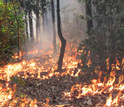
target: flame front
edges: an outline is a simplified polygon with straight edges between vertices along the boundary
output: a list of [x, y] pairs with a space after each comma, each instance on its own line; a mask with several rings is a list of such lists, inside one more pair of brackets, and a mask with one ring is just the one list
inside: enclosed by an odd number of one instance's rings
[[[120, 103], [124, 101], [124, 85], [123, 81], [124, 81], [123, 79], [124, 75], [122, 75], [118, 78], [121, 78], [118, 84], [114, 84], [115, 82], [115, 76], [110, 77], [106, 83], [98, 82], [100, 81], [95, 79], [91, 80], [91, 82], [92, 84], [87, 85], [77, 84], [72, 87], [70, 92], [64, 92], [64, 98], [69, 98], [71, 101], [74, 97], [78, 99], [83, 97], [85, 96], [89, 96], [102, 95], [103, 93], [105, 94], [110, 93], [109, 96], [109, 97], [106, 101], [105, 107], [112, 107], [116, 105], [118, 107]], [[112, 98], [112, 93], [114, 94], [115, 92], [119, 92], [116, 94], [116, 98], [115, 96], [113, 100]], [[124, 103], [122, 103], [121, 107], [123, 107]]]
[[[2, 81], [6, 81], [6, 83], [2, 84], [0, 84], [0, 107], [5, 106], [10, 107], [8, 106], [14, 107], [19, 100], [23, 103], [19, 103], [19, 107], [26, 107], [26, 103], [27, 104], [31, 107], [38, 107], [38, 104], [42, 105], [45, 107], [49, 107], [49, 99], [46, 99], [47, 104], [39, 102], [35, 99], [36, 100], [29, 99], [28, 96], [24, 96], [20, 99], [16, 98], [14, 94], [16, 90], [16, 86], [15, 84], [13, 88], [9, 86], [9, 83], [11, 79], [11, 77], [17, 76], [25, 79], [29, 77], [32, 78], [41, 79], [43, 80], [52, 78], [54, 76], [61, 76], [68, 75], [72, 76], [76, 78], [80, 75], [85, 75], [83, 74], [85, 73], [81, 72], [81, 68], [78, 68], [78, 64], [81, 63], [81, 59], [76, 59], [77, 55], [80, 55], [83, 50], [78, 53], [77, 52], [76, 45], [73, 49], [71, 49], [68, 43], [67, 48], [65, 54], [64, 60], [63, 69], [67, 69], [62, 73], [54, 71], [57, 69], [57, 65], [58, 55], [54, 57], [53, 51], [48, 51], [44, 49], [43, 51], [38, 51], [35, 47], [34, 50], [27, 53], [20, 54], [20, 57], [25, 54], [28, 56], [25, 56], [30, 58], [28, 60], [24, 60], [18, 63], [10, 64], [6, 65], [2, 68], [0, 68], [0, 78]], [[115, 78], [116, 74], [113, 70], [111, 73], [109, 79], [105, 78], [104, 77], [104, 82], [101, 82], [100, 80], [102, 72], [102, 70], [99, 74], [99, 78], [91, 80], [91, 84], [77, 84], [73, 86], [72, 87], [70, 92], [64, 92], [64, 98], [68, 98], [66, 99], [71, 100], [75, 98], [79, 99], [85, 96], [92, 96], [105, 94], [110, 93], [108, 98], [106, 98], [106, 103], [103, 105], [109, 107], [116, 105], [117, 106], [119, 106], [122, 102], [121, 107], [123, 107], [124, 105], [124, 93], [123, 95], [124, 89], [124, 82], [123, 84], [124, 79], [124, 75], [121, 75], [118, 80], [119, 80], [117, 85], [117, 83], [115, 83], [116, 77]], [[89, 68], [92, 63], [90, 59], [88, 59], [87, 65]], [[120, 70], [119, 65], [121, 64], [117, 61], [116, 67], [119, 71]], [[13, 57], [14, 59], [18, 58], [16, 53]], [[115, 91], [117, 92], [116, 96], [112, 96]], [[34, 54], [35, 58], [31, 58], [31, 60], [29, 60]], [[124, 64], [124, 59], [123, 57], [122, 64]], [[105, 60], [108, 62], [109, 59]], [[90, 55], [90, 50], [89, 53]]]

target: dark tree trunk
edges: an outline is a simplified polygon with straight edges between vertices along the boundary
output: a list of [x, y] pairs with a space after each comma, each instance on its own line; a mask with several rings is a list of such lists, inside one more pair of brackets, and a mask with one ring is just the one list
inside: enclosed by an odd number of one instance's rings
[[55, 21], [55, 11], [54, 4], [54, 0], [51, 0], [52, 13], [52, 18], [53, 30], [53, 42], [54, 52], [56, 52], [56, 34]]
[[[14, 10], [15, 19], [17, 23], [18, 35], [18, 57], [21, 50], [21, 46], [20, 33], [20, 28], [19, 21], [17, 17], [18, 16], [16, 10], [15, 6], [14, 3], [15, 5], [14, 1], [12, 1]], [[19, 59], [18, 60], [19, 62]]]
[[[92, 11], [91, 7], [92, 3], [91, 5], [91, 0], [89, 0], [89, 3], [86, 3], [86, 15], [91, 17], [92, 15]], [[93, 27], [93, 23], [92, 19], [88, 19], [87, 22], [87, 31], [90, 32]]]
[[57, 20], [58, 34], [62, 45], [61, 46], [59, 59], [58, 64], [58, 70], [61, 71], [62, 69], [62, 67], [64, 55], [66, 45], [66, 41], [63, 36], [62, 34], [61, 27], [61, 23], [60, 10], [60, 2], [61, 1], [57, 0]]
[[[36, 11], [36, 41], [38, 44], [39, 31], [39, 9]], [[37, 0], [36, 6], [37, 5], [39, 7], [39, 0]]]
[[27, 40], [29, 35], [28, 32], [28, 26], [27, 19], [27, 15], [26, 13], [25, 18], [26, 28], [26, 30]]
[[39, 32], [39, 13], [37, 13], [36, 16], [36, 41], [38, 44]]
[[30, 11], [29, 9], [29, 22], [30, 30], [30, 34], [31, 40], [34, 40], [33, 27], [33, 26], [32, 13], [31, 9]]
[[[43, 29], [43, 34], [45, 31], [46, 23], [45, 22], [45, 18], [46, 12], [44, 7], [45, 5], [45, 0], [42, 0], [42, 5], [41, 3], [42, 9], [42, 17]], [[40, 39], [43, 40], [43, 38]]]
[[[112, 18], [110, 18], [110, 22], [108, 23], [110, 23], [109, 27], [110, 29], [109, 34], [110, 32], [110, 40], [111, 38], [110, 45], [110, 49], [109, 47], [110, 53], [110, 58], [109, 63], [110, 67], [109, 65], [109, 72], [108, 70], [109, 74], [112, 70], [112, 64], [114, 64], [114, 67], [116, 63], [115, 58], [115, 46], [116, 48], [115, 43], [115, 38], [113, 33], [111, 32], [113, 32], [112, 29]], [[115, 67], [115, 69], [116, 69], [116, 68]]]
[[[91, 7], [92, 3], [91, 5], [91, 0], [89, 0], [89, 2], [86, 1], [88, 0], [85, 1], [86, 5], [86, 16], [88, 17], [92, 17], [92, 11]], [[92, 19], [88, 19], [87, 22], [87, 30], [89, 36], [89, 33], [93, 27], [93, 23]], [[92, 53], [90, 53], [91, 57], [91, 62], [94, 64], [95, 63], [96, 55], [94, 51], [94, 50], [89, 51]], [[92, 70], [94, 71], [94, 69]], [[94, 73], [95, 72], [93, 72], [93, 73]]]

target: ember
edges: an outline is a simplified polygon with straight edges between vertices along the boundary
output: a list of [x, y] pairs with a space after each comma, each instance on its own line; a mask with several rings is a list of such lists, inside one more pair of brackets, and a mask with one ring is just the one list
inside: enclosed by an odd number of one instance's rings
[[[119, 105], [123, 106], [124, 100], [123, 95], [124, 97], [124, 83], [121, 81], [124, 81], [123, 78], [124, 75], [122, 75], [118, 78], [121, 78], [118, 84], [114, 84], [115, 82], [115, 76], [109, 78], [107, 82], [106, 83], [98, 82], [98, 80], [91, 80], [92, 84], [86, 85], [78, 84], [72, 87], [70, 92], [64, 92], [64, 97], [66, 98], [70, 98], [70, 100], [73, 100], [74, 97], [78, 99], [83, 98], [85, 96], [91, 96], [89, 95], [93, 96], [98, 95], [100, 94], [101, 96], [104, 92], [104, 94], [110, 93], [109, 96], [110, 97], [106, 100], [106, 104], [104, 104], [108, 107], [115, 106], [113, 105], [119, 106], [117, 105], [121, 106]], [[114, 94], [115, 96], [114, 99], [113, 99], [112, 95]], [[115, 92], [119, 92], [116, 95], [115, 94]], [[79, 94], [75, 94], [75, 92], [77, 93]], [[113, 75], [112, 72], [111, 75]]]
[[[13, 105], [18, 102], [16, 98], [12, 96], [14, 95], [14, 93], [16, 90], [16, 86], [14, 86], [14, 90], [13, 91], [11, 87], [9, 87], [9, 82], [12, 81], [16, 82], [20, 81], [20, 77], [25, 79], [30, 77], [31, 78], [41, 79], [43, 80], [52, 78], [54, 76], [61, 76], [68, 75], [68, 74], [72, 76], [77, 77], [79, 74], [81, 70], [79, 69], [74, 75], [74, 71], [77, 67], [77, 65], [80, 61], [81, 60], [76, 60], [74, 56], [73, 57], [69, 56], [69, 51], [72, 51], [69, 49], [66, 50], [68, 51], [64, 60], [65, 65], [64, 63], [63, 69], [66, 69], [66, 71], [61, 73], [57, 72], [54, 72], [57, 68], [56, 62], [57, 64], [57, 58], [54, 58], [52, 57], [53, 51], [43, 52], [45, 51], [38, 51], [38, 50], [34, 48], [35, 50], [28, 53], [26, 57], [26, 58], [32, 54], [33, 55], [37, 55], [42, 58], [40, 59], [34, 59], [36, 58], [29, 60], [24, 60], [18, 63], [10, 64], [6, 65], [2, 68], [0, 68], [1, 77], [0, 75], [0, 77], [2, 81], [6, 81], [6, 85], [5, 86], [1, 84], [0, 90], [1, 94], [0, 99], [1, 106], [6, 105], [7, 102], [11, 100], [14, 103], [9, 105]], [[37, 103], [36, 99], [33, 101], [28, 101], [27, 97], [25, 97], [22, 99], [25, 103], [29, 102], [30, 107], [37, 107]], [[13, 57], [14, 59], [19, 57], [15, 56], [17, 55], [16, 53]], [[20, 103], [20, 106], [24, 106], [25, 105], [24, 103]], [[73, 53], [76, 53], [76, 47], [73, 51]], [[26, 53], [24, 53], [20, 55], [24, 55]], [[47, 107], [48, 105], [48, 99], [47, 101]], [[43, 62], [39, 61], [42, 59]], [[18, 76], [17, 78], [13, 76]], [[41, 54], [41, 56], [38, 55]], [[6, 91], [9, 90], [8, 92]], [[22, 79], [21, 81], [23, 81]]]
[[[27, 57], [31, 54], [37, 54], [42, 53], [42, 56], [40, 56], [44, 61], [45, 62], [41, 62], [40, 59], [38, 59], [24, 60], [19, 63], [11, 64], [9, 64], [0, 69], [1, 75], [0, 77], [2, 81], [6, 81], [6, 83], [2, 84], [1, 83], [0, 90], [1, 94], [0, 99], [0, 104], [1, 106], [10, 105], [13, 107], [19, 101], [21, 101], [19, 105], [20, 105], [20, 107], [24, 106], [28, 103], [30, 107], [38, 107], [37, 103], [38, 104], [39, 104], [36, 99], [34, 101], [30, 99], [29, 101], [28, 97], [24, 96], [20, 99], [17, 99], [14, 95], [14, 94], [16, 90], [16, 85], [14, 85], [13, 89], [10, 85], [9, 87], [9, 82], [12, 81], [12, 76], [14, 79], [14, 81], [22, 81], [23, 84], [23, 80], [21, 79], [19, 79], [20, 77], [25, 79], [30, 77], [31, 78], [41, 79], [44, 80], [52, 78], [54, 76], [58, 77], [59, 76], [69, 75], [75, 77], [77, 77], [82, 73], [80, 68], [78, 68], [78, 64], [82, 62], [80, 60], [76, 59], [76, 55], [75, 58], [73, 55], [73, 57], [67, 52], [72, 51], [68, 48], [66, 49], [67, 51], [64, 60], [64, 62], [63, 69], [67, 69], [65, 71], [61, 73], [59, 72], [54, 72], [57, 68], [56, 61], [57, 63], [57, 59], [52, 56], [53, 51], [47, 52], [51, 54], [47, 54], [42, 52], [44, 51], [33, 50], [35, 51], [28, 52], [28, 56]], [[78, 99], [83, 98], [86, 96], [96, 96], [104, 94], [104, 96], [109, 94], [108, 99], [106, 96], [106, 103], [101, 102], [101, 104], [107, 107], [110, 107], [116, 105], [116, 106], [120, 106], [121, 104], [121, 107], [124, 105], [124, 93], [123, 95], [124, 89], [124, 82], [123, 84], [124, 79], [124, 75], [121, 75], [118, 80], [119, 84], [115, 84], [116, 76], [115, 78], [116, 74], [114, 71], [110, 73], [110, 77], [107, 82], [105, 76], [104, 81], [105, 82], [101, 82], [100, 80], [102, 72], [99, 72], [99, 76], [98, 80], [96, 79], [91, 80], [91, 83], [93, 84], [77, 84], [73, 86], [72, 87], [70, 92], [64, 92], [64, 99], [72, 101], [74, 98]], [[46, 106], [45, 103], [40, 104], [43, 105], [47, 107], [49, 107], [49, 99], [46, 99]], [[85, 103], [89, 104], [91, 107], [92, 103], [88, 100], [88, 102], [85, 101]], [[75, 49], [72, 50], [73, 53], [76, 53], [76, 46]], [[91, 62], [89, 59], [88, 63], [88, 67], [91, 63]], [[17, 78], [15, 78], [16, 74], [19, 77]], [[9, 101], [11, 101], [11, 103], [6, 103]], [[44, 60], [44, 58], [46, 59], [48, 60]]]

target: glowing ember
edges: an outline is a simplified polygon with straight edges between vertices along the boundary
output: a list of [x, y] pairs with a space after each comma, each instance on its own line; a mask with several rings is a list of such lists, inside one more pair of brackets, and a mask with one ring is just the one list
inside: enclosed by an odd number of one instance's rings
[[[97, 94], [107, 93], [114, 92], [116, 90], [118, 91], [119, 89], [119, 92], [116, 97], [116, 99], [115, 97], [112, 101], [112, 94], [110, 94], [108, 100], [107, 98], [106, 105], [107, 107], [111, 107], [112, 105], [116, 105], [118, 106], [120, 101], [123, 100], [124, 100], [124, 98], [121, 96], [124, 96], [123, 92], [124, 90], [124, 83], [120, 83], [122, 84], [118, 86], [120, 87], [116, 87], [116, 85], [113, 85], [115, 81], [115, 77], [111, 77], [109, 78], [107, 83], [100, 83], [96, 80], [95, 79], [91, 81], [93, 83], [90, 85], [84, 85], [84, 86], [80, 84], [78, 84], [74, 86], [71, 88], [71, 92], [64, 92], [65, 99], [66, 98], [70, 98], [70, 100], [74, 97], [80, 99], [78, 98], [82, 98], [84, 96], [90, 95], [95, 96]], [[124, 75], [122, 76], [120, 76], [120, 78], [124, 76]], [[122, 79], [121, 81], [123, 81]], [[76, 93], [78, 94], [75, 94]]]
[[109, 107], [111, 106], [112, 102], [112, 94], [110, 94], [109, 98], [107, 100], [106, 105]]
[[[40, 103], [36, 100], [37, 99], [33, 100], [30, 99], [26, 96], [20, 99], [14, 97], [13, 99], [14, 93], [16, 89], [16, 87], [15, 85], [13, 89], [9, 87], [9, 83], [11, 79], [11, 77], [17, 76], [19, 78], [25, 78], [23, 79], [30, 78], [42, 79], [43, 80], [52, 78], [54, 76], [60, 76], [69, 75], [75, 77], [77, 77], [84, 74], [85, 73], [81, 72], [81, 68], [78, 68], [78, 64], [82, 62], [81, 61], [80, 59], [76, 59], [76, 56], [81, 54], [80, 53], [80, 52], [84, 52], [81, 49], [77, 55], [77, 50], [75, 46], [72, 50], [70, 47], [72, 46], [67, 45], [66, 53], [65, 54], [63, 67], [64, 71], [62, 73], [58, 72], [54, 72], [57, 68], [58, 54], [56, 57], [53, 55], [53, 51], [49, 51], [43, 50], [45, 51], [38, 51], [35, 47], [35, 50], [27, 53], [27, 57], [30, 57], [30, 55], [38, 55], [36, 56], [30, 60], [24, 60], [18, 63], [13, 64], [9, 64], [0, 69], [0, 79], [6, 81], [6, 85], [4, 84], [0, 84], [0, 106], [9, 106], [7, 105], [6, 105], [9, 100], [12, 100], [10, 104], [8, 104], [12, 106], [10, 107], [14, 107], [18, 101], [19, 101], [23, 102], [19, 104], [19, 107], [26, 107], [26, 103], [27, 104], [31, 107], [38, 107], [38, 103]], [[115, 84], [116, 79], [115, 67], [113, 67], [113, 71], [110, 74], [110, 79], [104, 78], [104, 82], [102, 82], [100, 81], [102, 73], [102, 72], [97, 71], [97, 68], [99, 68], [99, 66], [97, 66], [95, 73], [97, 73], [99, 72], [99, 77], [100, 78], [91, 80], [91, 84], [77, 84], [73, 86], [72, 87], [70, 92], [64, 92], [64, 98], [68, 98], [68, 100], [72, 100], [73, 98], [77, 98], [77, 99], [81, 98], [85, 96], [89, 96], [102, 95], [102, 93], [106, 94], [111, 93], [107, 99], [106, 100], [105, 106], [110, 107], [114, 105], [119, 106], [119, 103], [124, 100], [124, 93], [123, 95], [124, 89], [124, 82], [123, 84], [124, 79], [124, 75], [121, 75], [118, 80], [118, 85], [117, 83]], [[87, 67], [88, 65], [89, 68], [92, 63], [90, 59], [89, 58], [90, 50], [88, 54]], [[20, 58], [26, 53], [20, 53], [20, 54], [19, 58], [16, 53], [13, 57], [15, 59]], [[116, 70], [120, 70], [119, 65], [120, 67], [120, 64], [118, 60], [116, 60], [117, 64], [114, 66], [116, 66]], [[49, 107], [49, 99], [45, 99], [47, 104], [42, 103], [41, 105], [46, 105], [44, 106]], [[106, 60], [108, 67], [107, 65], [107, 69], [109, 69], [109, 59]], [[116, 91], [117, 95], [113, 97], [113, 94], [115, 90]], [[123, 59], [123, 65], [124, 63], [124, 57]], [[122, 106], [123, 107], [123, 104], [121, 104]]]
[[[16, 90], [13, 90], [7, 86], [9, 85], [7, 83], [5, 87], [4, 85], [5, 88], [4, 89], [2, 84], [0, 87], [0, 105], [3, 106], [10, 100], [11, 100], [15, 91]], [[14, 87], [15, 87], [15, 86], [14, 85]]]
[[19, 56], [18, 57], [18, 53], [13, 53], [15, 54], [11, 57], [14, 59], [19, 59], [17, 58], [21, 59], [22, 57], [25, 53], [26, 52], [19, 52]]

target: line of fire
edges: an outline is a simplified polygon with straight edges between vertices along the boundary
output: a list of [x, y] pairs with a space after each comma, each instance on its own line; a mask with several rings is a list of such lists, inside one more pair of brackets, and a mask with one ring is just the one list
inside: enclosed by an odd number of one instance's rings
[[124, 107], [124, 0], [0, 0], [0, 107]]

